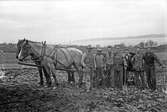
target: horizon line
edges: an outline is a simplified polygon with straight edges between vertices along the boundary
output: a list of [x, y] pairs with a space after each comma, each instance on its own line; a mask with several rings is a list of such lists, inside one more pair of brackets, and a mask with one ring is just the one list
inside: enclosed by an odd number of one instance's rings
[[89, 41], [93, 41], [97, 40], [95, 41], [108, 40], [122, 40], [127, 39], [125, 40], [130, 39], [142, 39], [147, 37], [148, 38], [159, 38], [166, 37], [167, 35], [165, 33], [162, 33], [158, 34], [147, 34], [141, 35], [127, 36], [113, 37], [103, 37], [97, 38], [99, 37], [95, 38], [85, 39], [75, 40], [71, 42], [79, 42], [84, 41], [85, 42]]

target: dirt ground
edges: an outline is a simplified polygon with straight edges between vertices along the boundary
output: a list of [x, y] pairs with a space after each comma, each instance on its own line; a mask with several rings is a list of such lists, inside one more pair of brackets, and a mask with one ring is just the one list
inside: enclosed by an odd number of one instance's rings
[[74, 85], [69, 85], [66, 81], [67, 76], [63, 73], [60, 73], [59, 80], [61, 84], [57, 89], [50, 88], [44, 87], [39, 87], [38, 83], [39, 81], [38, 72], [34, 69], [24, 69], [20, 70], [11, 70], [6, 73], [4, 78], [0, 80], [0, 112], [167, 112], [167, 94], [157, 91], [153, 92], [149, 90], [142, 90], [144, 91], [139, 90], [134, 87], [129, 87], [127, 92], [118, 90], [114, 90], [113, 88], [106, 88], [94, 89], [90, 92], [86, 92], [84, 88], [78, 88]]

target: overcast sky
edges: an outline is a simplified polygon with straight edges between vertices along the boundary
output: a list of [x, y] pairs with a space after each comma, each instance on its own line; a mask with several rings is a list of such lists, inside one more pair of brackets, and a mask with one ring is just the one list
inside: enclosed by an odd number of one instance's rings
[[110, 38], [114, 37], [132, 36], [136, 35], [155, 34], [165, 34], [167, 31], [167, 4], [166, 0], [67, 0], [43, 1], [0, 1], [0, 42], [17, 42], [18, 39], [27, 38], [36, 41], [41, 41], [45, 40], [49, 43], [67, 43], [71, 41], [83, 39], [108, 37]]

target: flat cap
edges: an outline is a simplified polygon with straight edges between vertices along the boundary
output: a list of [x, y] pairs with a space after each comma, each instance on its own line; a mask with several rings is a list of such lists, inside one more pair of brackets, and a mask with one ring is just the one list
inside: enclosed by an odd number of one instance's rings
[[102, 51], [102, 49], [98, 48], [97, 51]]
[[110, 45], [108, 46], [106, 47], [108, 48], [112, 48], [112, 46]]
[[92, 49], [92, 47], [93, 46], [89, 45], [88, 44], [87, 49]]

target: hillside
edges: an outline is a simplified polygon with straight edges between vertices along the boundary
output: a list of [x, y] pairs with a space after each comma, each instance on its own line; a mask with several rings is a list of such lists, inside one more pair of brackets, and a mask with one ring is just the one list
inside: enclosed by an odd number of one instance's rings
[[77, 40], [78, 42], [83, 41], [95, 41], [108, 40], [115, 40], [128, 39], [139, 39], [144, 38], [144, 39], [148, 38], [146, 39], [152, 38], [150, 39], [155, 38], [164, 38], [167, 36], [164, 34], [147, 34], [149, 35], [144, 35], [134, 36], [120, 37], [109, 37], [97, 38], [85, 39], [81, 40]]
[[[0, 50], [3, 50], [1, 51], [8, 53], [6, 52], [11, 53], [15, 53], [16, 51], [16, 44], [12, 43], [8, 44], [2, 43], [0, 43]], [[157, 46], [159, 47], [154, 47], [153, 50], [155, 50], [157, 52], [165, 52], [163, 51], [167, 52], [167, 44], [163, 44], [161, 45]], [[71, 47], [75, 47], [81, 49], [85, 47], [85, 46], [84, 46], [75, 45]]]
[[164, 39], [166, 39], [166, 35], [164, 34], [150, 34], [146, 35], [133, 36], [117, 37], [99, 37], [95, 38], [97, 37], [93, 38], [93, 37], [89, 39], [85, 39], [73, 41], [72, 43], [78, 45], [86, 45], [90, 44], [94, 46], [95, 45], [99, 45], [103, 46], [110, 45], [114, 45], [118, 44], [123, 43], [126, 45], [135, 45], [139, 43], [140, 42], [144, 42], [148, 40], [152, 40], [155, 41], [160, 44], [167, 44], [167, 41]]
[[160, 45], [156, 47], [154, 47], [152, 48], [154, 52], [166, 52], [167, 54], [167, 44], [163, 44], [165, 45]]

